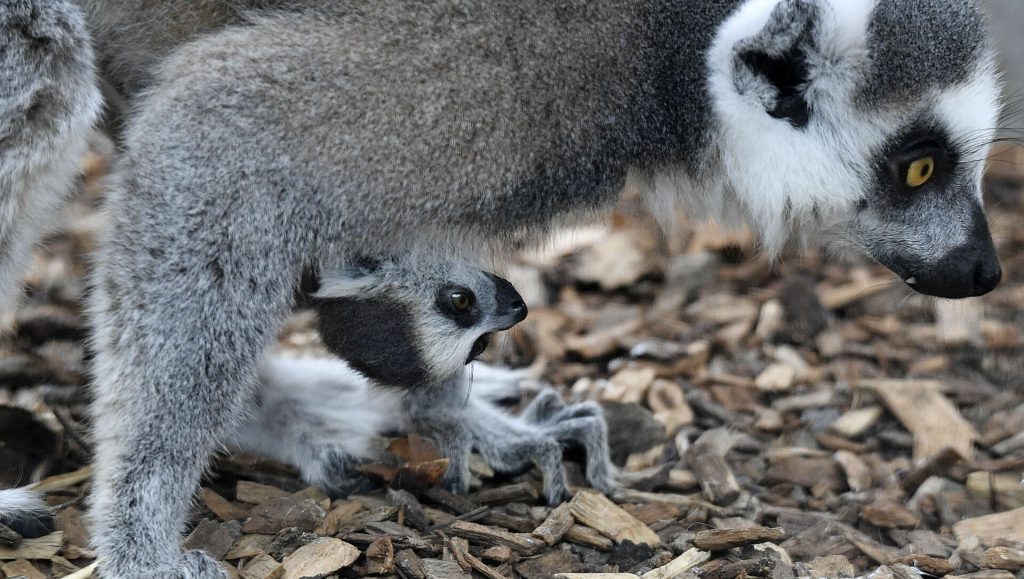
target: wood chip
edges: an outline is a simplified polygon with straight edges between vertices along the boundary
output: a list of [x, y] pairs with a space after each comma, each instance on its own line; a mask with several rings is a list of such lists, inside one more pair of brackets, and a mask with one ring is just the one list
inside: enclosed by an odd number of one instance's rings
[[947, 559], [925, 555], [916, 554], [900, 557], [891, 562], [894, 564], [904, 564], [934, 576], [943, 576], [955, 570], [955, 567]]
[[91, 535], [84, 519], [84, 513], [73, 507], [68, 507], [59, 512], [54, 518], [55, 529], [65, 534], [65, 543], [83, 546], [91, 544]]
[[847, 483], [851, 490], [855, 492], [863, 492], [871, 488], [873, 482], [871, 469], [860, 457], [852, 452], [844, 450], [839, 450], [833, 455], [835, 460], [840, 466], [845, 474]]
[[227, 560], [235, 560], [245, 558], [255, 557], [268, 551], [274, 539], [274, 535], [258, 534], [251, 534], [241, 536], [223, 558]]
[[609, 385], [601, 397], [606, 400], [613, 400], [626, 403], [638, 403], [644, 399], [649, 388], [657, 376], [656, 370], [650, 367], [644, 366], [642, 367], [628, 367], [621, 370], [611, 377]]
[[522, 533], [510, 533], [502, 529], [465, 521], [454, 521], [445, 531], [451, 534], [475, 542], [490, 546], [505, 545], [520, 553], [533, 554], [545, 545], [543, 541], [531, 535]]
[[364, 575], [387, 575], [394, 572], [395, 564], [395, 553], [393, 543], [389, 537], [386, 536], [375, 539], [365, 551], [366, 563], [358, 569], [359, 574]]
[[879, 501], [865, 506], [861, 510], [861, 517], [868, 522], [878, 527], [888, 528], [916, 527], [920, 521], [920, 517], [902, 505], [891, 501]]
[[223, 521], [238, 520], [242, 520], [248, 516], [249, 508], [234, 504], [223, 497], [211, 489], [207, 488], [203, 488], [199, 496], [200, 501], [214, 514]]
[[360, 553], [356, 547], [339, 539], [327, 537], [321, 537], [301, 547], [284, 559], [283, 564], [285, 571], [283, 579], [300, 579], [308, 577], [319, 577], [331, 574], [352, 564], [359, 557]]
[[596, 549], [600, 551], [611, 551], [614, 546], [613, 541], [592, 528], [577, 523], [570, 527], [564, 537], [566, 541]]
[[555, 579], [636, 579], [641, 576], [630, 573], [555, 573]]
[[657, 379], [652, 382], [647, 394], [647, 403], [653, 412], [655, 419], [665, 425], [666, 434], [672, 435], [682, 427], [692, 424], [695, 416], [691, 407], [686, 400], [682, 387], [674, 381], [662, 379]]
[[831, 578], [853, 577], [855, 573], [855, 568], [844, 555], [832, 555], [815, 558], [809, 565], [814, 577]]
[[15, 548], [0, 547], [0, 560], [8, 561], [22, 559], [36, 560], [43, 559], [49, 559], [60, 552], [64, 544], [64, 533], [58, 531], [38, 538], [25, 539]]
[[252, 559], [241, 569], [240, 574], [243, 579], [281, 579], [285, 573], [285, 567], [267, 554], [260, 554]]
[[693, 545], [700, 549], [708, 551], [721, 551], [740, 546], [749, 544], [767, 542], [778, 542], [784, 540], [787, 534], [780, 528], [772, 528], [759, 526], [737, 529], [712, 529], [699, 532], [692, 541]]
[[985, 568], [998, 569], [1009, 571], [1017, 571], [1024, 568], [1024, 550], [1011, 548], [1002, 546], [997, 546], [988, 549], [981, 554], [980, 565]]
[[327, 514], [321, 527], [316, 530], [320, 535], [335, 535], [345, 524], [353, 519], [357, 513], [361, 511], [363, 507], [359, 502], [353, 501], [338, 501]]
[[837, 434], [850, 439], [856, 438], [862, 435], [875, 425], [884, 412], [881, 406], [874, 405], [852, 410], [846, 412], [830, 426], [830, 429]]
[[543, 541], [550, 546], [558, 543], [569, 530], [573, 526], [574, 520], [571, 508], [566, 502], [553, 509], [545, 521], [534, 530], [532, 534]]
[[185, 549], [190, 550], [197, 549], [205, 551], [217, 559], [223, 558], [241, 535], [240, 525], [236, 520], [228, 523], [221, 523], [208, 519], [203, 519], [186, 539], [183, 545]]
[[1024, 508], [1012, 510], [963, 520], [953, 524], [953, 531], [957, 538], [962, 540], [966, 537], [977, 537], [984, 544], [994, 544], [999, 540], [1012, 541], [1024, 541]]
[[968, 494], [985, 504], [993, 504], [1002, 510], [1007, 510], [1024, 507], [1024, 487], [1021, 483], [1021, 476], [1016, 473], [995, 473], [981, 471], [969, 473], [966, 483]]
[[596, 530], [617, 542], [628, 540], [637, 543], [642, 543], [652, 546], [660, 545], [661, 541], [657, 534], [644, 524], [620, 508], [603, 495], [591, 492], [579, 492], [569, 503], [573, 515], [577, 521]]
[[242, 524], [242, 531], [248, 533], [260, 533], [271, 534], [290, 527], [295, 527], [302, 531], [311, 532], [322, 526], [327, 514], [318, 502], [312, 499], [300, 499], [290, 496], [271, 499], [253, 508], [248, 519]]
[[17, 579], [47, 579], [47, 576], [36, 568], [28, 561], [23, 559], [19, 559], [9, 563], [3, 564], [0, 569], [6, 577]]
[[945, 579], [1015, 579], [1013, 574], [1006, 571], [998, 570], [982, 570], [977, 572], [957, 575], [946, 575]]
[[642, 579], [670, 579], [674, 578], [696, 566], [708, 560], [711, 555], [707, 552], [694, 548], [688, 550], [681, 555], [677, 557], [664, 566], [642, 574]]
[[742, 490], [725, 457], [735, 440], [734, 434], [723, 427], [704, 432], [687, 451], [686, 456], [690, 466], [701, 485], [702, 490], [708, 501], [718, 505], [731, 504], [739, 495]]
[[475, 493], [468, 497], [472, 501], [478, 504], [488, 505], [509, 503], [510, 502], [522, 502], [531, 503], [535, 501], [539, 498], [540, 494], [537, 486], [529, 482], [523, 482], [512, 484], [504, 485]]
[[871, 389], [881, 398], [889, 409], [914, 436], [914, 462], [923, 461], [947, 448], [953, 448], [962, 458], [969, 459], [973, 456], [973, 443], [979, 436], [971, 424], [965, 420], [957, 409], [942, 393], [940, 384], [933, 381], [901, 380], [874, 380], [861, 383]]
[[413, 579], [425, 579], [426, 575], [422, 560], [410, 549], [400, 550], [396, 555], [396, 567], [402, 576]]
[[471, 579], [471, 575], [463, 570], [457, 562], [434, 559], [424, 559], [422, 562], [422, 568], [426, 579]]
[[243, 480], [237, 482], [236, 491], [236, 499], [241, 502], [257, 505], [264, 503], [272, 499], [286, 497], [293, 494], [273, 486]]
[[768, 392], [786, 391], [792, 388], [795, 382], [797, 374], [795, 369], [787, 365], [775, 363], [770, 365], [757, 376], [755, 383], [760, 390]]

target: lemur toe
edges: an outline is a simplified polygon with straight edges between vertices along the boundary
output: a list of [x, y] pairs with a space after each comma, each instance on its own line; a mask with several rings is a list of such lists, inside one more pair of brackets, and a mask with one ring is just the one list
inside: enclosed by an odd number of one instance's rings
[[[584, 404], [576, 405], [583, 416], [573, 417], [543, 427], [543, 432], [562, 444], [583, 448], [586, 459], [586, 475], [588, 483], [598, 490], [607, 493], [613, 491], [615, 486], [607, 439], [607, 426], [598, 405], [588, 406]], [[588, 413], [595, 408], [599, 411], [598, 417]], [[573, 416], [573, 413], [566, 413], [565, 416]]]
[[562, 411], [566, 406], [559, 393], [550, 388], [545, 388], [530, 402], [524, 410], [522, 416], [525, 421], [532, 424], [537, 424], [547, 422]]
[[462, 473], [457, 472], [457, 469], [449, 468], [442, 479], [441, 486], [446, 490], [454, 494], [461, 495], [467, 494], [469, 490], [469, 477]]
[[331, 498], [342, 498], [354, 493], [370, 491], [377, 486], [370, 478], [360, 473], [358, 468], [363, 461], [346, 453], [342, 450], [328, 449], [322, 453], [319, 459], [310, 464], [302, 465], [301, 471], [306, 482], [322, 487]]

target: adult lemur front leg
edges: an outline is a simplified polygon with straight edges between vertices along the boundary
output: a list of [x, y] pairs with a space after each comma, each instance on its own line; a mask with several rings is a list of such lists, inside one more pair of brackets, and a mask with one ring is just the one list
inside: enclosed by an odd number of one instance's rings
[[582, 447], [586, 454], [586, 470], [588, 482], [599, 490], [610, 492], [614, 487], [607, 443], [607, 430], [600, 407], [592, 403], [565, 406], [556, 392], [546, 389], [528, 406], [521, 416], [513, 416], [483, 398], [474, 396], [469, 389], [470, 372], [463, 372], [447, 381], [407, 393], [404, 400], [404, 410], [411, 430], [434, 439], [451, 462], [442, 482], [450, 491], [463, 493], [467, 491], [469, 479], [468, 454], [475, 448], [492, 467], [501, 472], [518, 471], [534, 463], [543, 475], [545, 497], [550, 504], [557, 504], [570, 496], [563, 462], [562, 445]]

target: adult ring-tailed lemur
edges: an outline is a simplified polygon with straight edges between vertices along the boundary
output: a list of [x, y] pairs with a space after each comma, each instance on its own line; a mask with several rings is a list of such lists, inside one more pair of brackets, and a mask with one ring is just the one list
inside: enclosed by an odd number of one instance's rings
[[92, 55], [83, 14], [68, 0], [9, 0], [0, 5], [2, 93], [0, 280], [8, 297], [32, 242], [69, 187], [75, 158], [98, 111], [97, 65], [108, 88], [128, 100], [117, 180], [107, 202], [109, 222], [95, 266], [91, 304], [95, 358], [96, 465], [91, 514], [104, 577], [220, 577], [215, 563], [200, 552], [181, 553], [178, 539], [193, 492], [210, 453], [237, 421], [257, 380], [257, 363], [286, 311], [302, 268], [343, 266], [353, 256], [395, 255], [421, 245], [454, 258], [494, 258], [544, 237], [554, 226], [609, 208], [629, 176], [663, 215], [678, 201], [692, 212], [745, 218], [771, 254], [793, 237], [857, 249], [887, 266], [917, 292], [953, 298], [980, 295], [996, 287], [1001, 273], [981, 207], [980, 175], [997, 114], [998, 85], [982, 16], [970, 0], [452, 0], [447, 2], [295, 0], [83, 0], [97, 55]]

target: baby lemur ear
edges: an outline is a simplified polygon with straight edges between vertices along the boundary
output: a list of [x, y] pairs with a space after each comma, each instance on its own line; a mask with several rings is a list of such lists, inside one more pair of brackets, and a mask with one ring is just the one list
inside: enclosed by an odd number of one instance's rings
[[368, 258], [360, 258], [340, 268], [331, 270], [327, 275], [320, 275], [317, 288], [311, 297], [318, 299], [355, 298], [364, 297], [368, 289], [379, 285], [382, 281], [381, 265], [379, 261]]
[[812, 111], [805, 95], [809, 76], [808, 55], [814, 48], [814, 29], [819, 17], [819, 6], [812, 0], [782, 0], [772, 11], [765, 25], [754, 35], [739, 41], [734, 45], [733, 62], [734, 83], [738, 93], [759, 101], [767, 113], [773, 117], [786, 120], [794, 127], [801, 128], [807, 125]]

